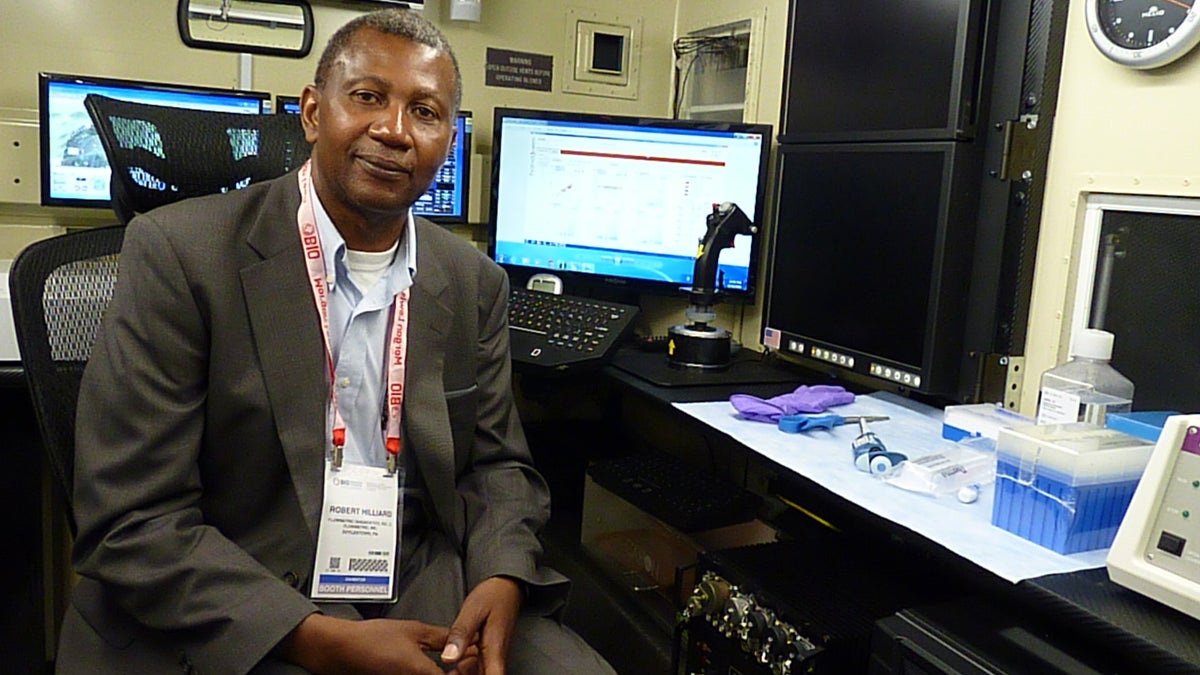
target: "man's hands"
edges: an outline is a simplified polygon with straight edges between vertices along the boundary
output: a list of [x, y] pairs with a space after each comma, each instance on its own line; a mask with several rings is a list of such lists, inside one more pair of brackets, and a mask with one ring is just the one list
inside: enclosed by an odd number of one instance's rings
[[444, 671], [427, 653], [441, 652], [441, 660], [457, 675], [503, 675], [513, 631], [522, 600], [522, 591], [517, 581], [503, 577], [493, 577], [482, 582], [468, 594], [452, 626], [447, 628], [409, 620], [379, 619], [350, 621], [315, 613], [308, 616], [278, 646], [278, 655], [314, 673], [443, 675]]
[[[384, 619], [350, 621], [312, 613], [279, 644], [279, 652], [282, 657], [314, 673], [345, 673], [350, 674], [397, 673], [416, 675], [443, 675], [443, 670], [424, 652], [436, 652], [443, 649], [449, 632], [447, 628], [430, 625], [415, 621]], [[473, 663], [479, 650], [468, 650], [463, 660]]]
[[478, 584], [467, 596], [448, 634], [441, 658], [445, 664], [460, 666], [466, 672], [473, 672], [467, 661], [471, 660], [473, 647], [477, 646], [483, 674], [488, 675], [503, 675], [513, 630], [520, 608], [523, 592], [515, 580], [503, 577], [492, 577]]

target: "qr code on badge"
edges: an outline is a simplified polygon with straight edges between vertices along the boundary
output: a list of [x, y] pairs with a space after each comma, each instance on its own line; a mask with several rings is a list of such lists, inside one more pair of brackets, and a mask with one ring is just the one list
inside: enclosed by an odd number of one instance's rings
[[334, 556], [329, 558], [329, 569], [334, 570], [339, 570], [341, 563], [341, 556]]

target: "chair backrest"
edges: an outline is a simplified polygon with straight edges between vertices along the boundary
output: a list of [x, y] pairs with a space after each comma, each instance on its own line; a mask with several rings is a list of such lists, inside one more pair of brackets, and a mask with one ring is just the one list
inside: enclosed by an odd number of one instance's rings
[[298, 114], [243, 114], [175, 108], [127, 102], [93, 94], [87, 96], [84, 102], [112, 168], [111, 189], [114, 209], [122, 223], [127, 223], [136, 215], [168, 203], [191, 197], [239, 189], [252, 183], [280, 176], [299, 166], [309, 158], [310, 150]]
[[[243, 188], [249, 184], [283, 175], [307, 160], [310, 150], [297, 114], [251, 115], [171, 108], [127, 102], [91, 94], [84, 100], [112, 169], [113, 206], [122, 224], [73, 232], [30, 244], [15, 258], [8, 274], [17, 339], [39, 429], [51, 467], [69, 508], [73, 484], [75, 412], [83, 370], [115, 284], [125, 225], [136, 215], [181, 199]], [[69, 521], [74, 532], [74, 516], [68, 507]]]
[[[50, 466], [67, 505], [71, 504], [75, 430], [75, 412], [83, 370], [90, 355], [100, 322], [112, 296], [125, 227], [120, 224], [68, 233], [33, 243], [21, 251], [14, 260], [9, 271], [9, 284], [15, 328], [23, 366], [30, 390], [37, 423]], [[74, 515], [68, 507], [68, 518], [74, 533]]]

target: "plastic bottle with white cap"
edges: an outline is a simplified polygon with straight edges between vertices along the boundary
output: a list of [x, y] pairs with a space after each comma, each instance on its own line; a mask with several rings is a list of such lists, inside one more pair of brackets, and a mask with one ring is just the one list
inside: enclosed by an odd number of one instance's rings
[[1134, 393], [1134, 384], [1110, 364], [1114, 341], [1113, 333], [1097, 329], [1084, 329], [1075, 335], [1069, 361], [1045, 372], [1041, 379], [1037, 416], [1037, 424], [1071, 423], [1079, 421], [1092, 423], [1103, 426], [1108, 412], [1130, 412]]

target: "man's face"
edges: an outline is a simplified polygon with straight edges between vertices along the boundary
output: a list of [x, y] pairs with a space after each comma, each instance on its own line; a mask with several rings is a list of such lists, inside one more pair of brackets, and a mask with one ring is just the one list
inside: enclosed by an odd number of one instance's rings
[[452, 61], [447, 54], [407, 39], [364, 28], [355, 34], [352, 41], [332, 67], [322, 90], [309, 85], [302, 94], [301, 110], [307, 139], [313, 144], [314, 182], [323, 204], [334, 219], [392, 217], [402, 216], [410, 205], [426, 191], [445, 160], [454, 137], [454, 113], [455, 79]]

